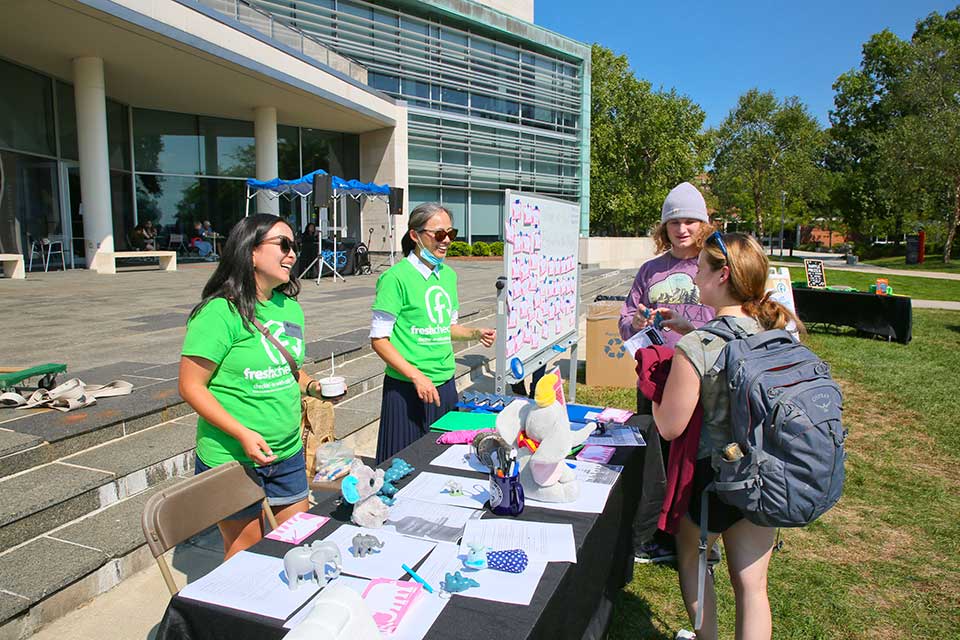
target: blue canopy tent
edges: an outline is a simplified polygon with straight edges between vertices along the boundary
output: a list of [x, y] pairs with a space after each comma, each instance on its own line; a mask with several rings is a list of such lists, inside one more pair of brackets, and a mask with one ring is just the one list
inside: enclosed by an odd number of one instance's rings
[[[249, 216], [250, 201], [261, 191], [270, 199], [285, 198], [289, 200], [300, 198], [305, 202], [313, 193], [314, 175], [328, 175], [324, 170], [317, 170], [294, 180], [287, 180], [276, 178], [266, 181], [247, 179], [246, 211], [244, 215]], [[335, 203], [342, 203], [344, 197], [350, 197], [356, 200], [367, 199], [375, 199], [388, 202], [391, 190], [390, 186], [372, 183], [364, 183], [358, 180], [344, 180], [336, 176], [331, 176], [332, 196]], [[326, 265], [333, 271], [334, 281], [338, 277], [342, 278], [335, 267], [341, 261], [337, 249], [337, 232], [346, 229], [337, 224], [337, 209], [341, 208], [340, 220], [345, 215], [342, 208], [334, 206], [333, 227], [327, 228], [321, 224], [324, 232], [332, 232], [334, 246], [332, 264]], [[320, 274], [316, 280], [319, 285]], [[322, 273], [322, 269], [318, 269], [318, 274]], [[325, 264], [327, 260], [320, 258]]]
[[[307, 198], [313, 194], [313, 183], [315, 175], [328, 175], [324, 170], [317, 170], [294, 180], [285, 180], [280, 178], [264, 181], [253, 179], [247, 179], [246, 211], [244, 215], [249, 215], [249, 203], [261, 190], [271, 199], [283, 197], [291, 200], [295, 198]], [[347, 195], [357, 200], [361, 198], [388, 200], [391, 189], [389, 185], [378, 185], [374, 183], [364, 183], [358, 180], [344, 180], [336, 176], [331, 176], [334, 200]]]

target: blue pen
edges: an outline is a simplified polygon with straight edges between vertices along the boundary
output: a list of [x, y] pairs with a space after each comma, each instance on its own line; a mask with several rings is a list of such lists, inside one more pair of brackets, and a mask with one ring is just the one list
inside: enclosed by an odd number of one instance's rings
[[408, 573], [412, 578], [423, 586], [429, 593], [433, 594], [434, 592], [433, 588], [418, 574], [411, 568], [405, 564], [401, 564], [402, 569]]

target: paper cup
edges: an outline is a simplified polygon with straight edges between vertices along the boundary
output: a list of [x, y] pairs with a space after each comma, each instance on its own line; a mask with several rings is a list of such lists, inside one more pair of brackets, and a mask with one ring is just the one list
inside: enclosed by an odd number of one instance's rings
[[325, 397], [337, 397], [343, 395], [346, 389], [345, 378], [341, 376], [333, 376], [320, 379], [319, 381], [321, 388], [321, 395]]

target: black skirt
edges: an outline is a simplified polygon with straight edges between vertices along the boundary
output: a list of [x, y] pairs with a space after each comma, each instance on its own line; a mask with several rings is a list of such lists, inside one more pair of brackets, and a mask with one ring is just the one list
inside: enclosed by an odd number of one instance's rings
[[454, 410], [457, 402], [457, 394], [455, 382], [451, 379], [437, 386], [440, 399], [440, 406], [425, 403], [421, 401], [412, 382], [402, 381], [385, 375], [384, 379], [376, 458], [376, 465], [389, 458], [418, 439], [429, 430], [429, 426], [449, 411]]

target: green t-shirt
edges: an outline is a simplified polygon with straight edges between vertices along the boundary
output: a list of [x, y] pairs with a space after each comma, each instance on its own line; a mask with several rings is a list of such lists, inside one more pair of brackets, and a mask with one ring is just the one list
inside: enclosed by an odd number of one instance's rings
[[[251, 326], [252, 331], [244, 328], [241, 317], [232, 305], [223, 298], [214, 298], [188, 324], [181, 355], [202, 357], [218, 365], [208, 383], [208, 388], [224, 409], [242, 424], [262, 435], [272, 451], [281, 461], [297, 453], [301, 447], [300, 434], [301, 409], [299, 384], [291, 373], [289, 365], [273, 344]], [[294, 357], [298, 366], [302, 366], [305, 353], [305, 343], [303, 334], [304, 314], [298, 302], [276, 291], [271, 299], [256, 305], [256, 318], [267, 327]], [[197, 454], [204, 463], [212, 467], [236, 460], [245, 465], [254, 466], [237, 440], [200, 417], [197, 426]]]
[[[390, 340], [404, 359], [419, 370], [435, 384], [446, 382], [454, 376], [455, 364], [450, 331], [452, 313], [458, 310], [457, 275], [448, 265], [426, 278], [405, 258], [382, 274], [378, 279], [373, 310], [387, 312], [396, 318]], [[405, 381], [409, 379], [388, 365], [385, 372], [388, 376]]]

